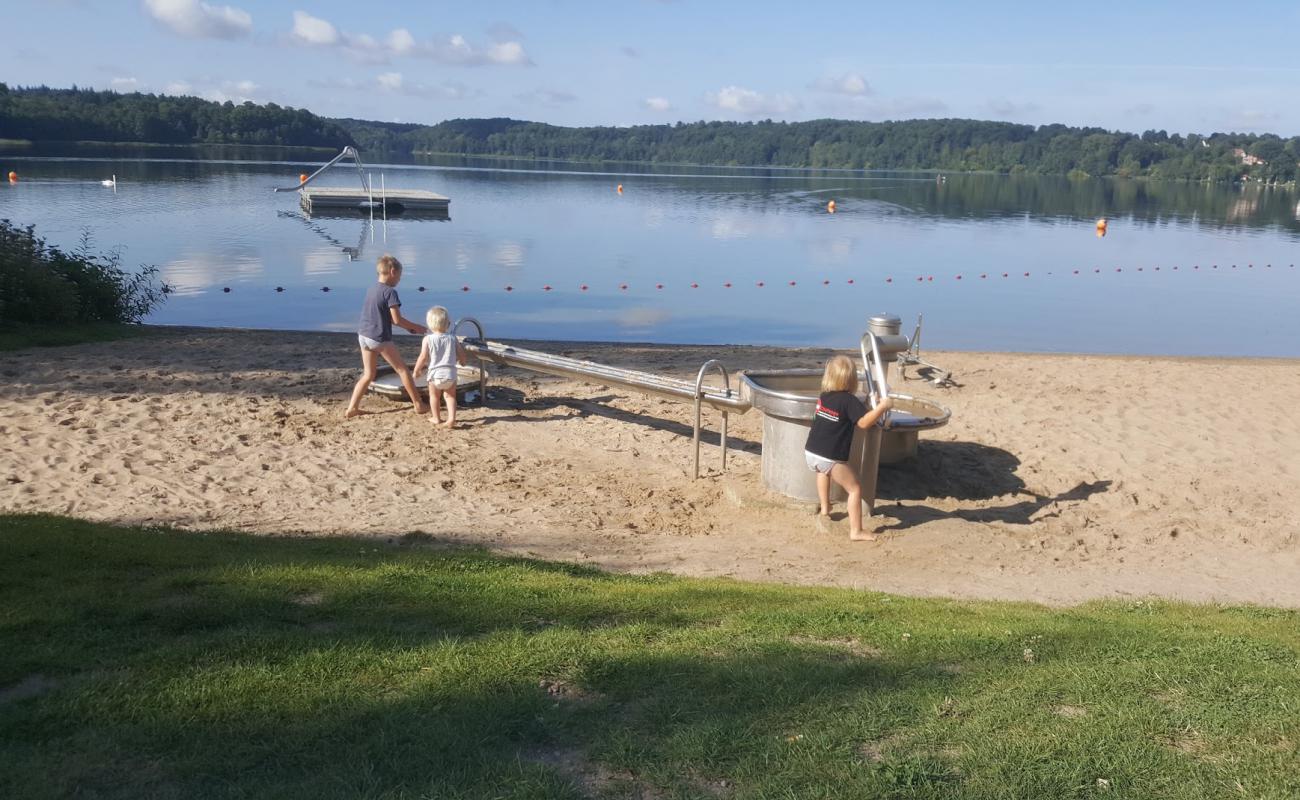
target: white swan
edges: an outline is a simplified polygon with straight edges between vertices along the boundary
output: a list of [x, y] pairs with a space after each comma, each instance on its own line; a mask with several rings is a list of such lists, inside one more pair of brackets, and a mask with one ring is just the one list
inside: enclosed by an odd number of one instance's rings
[[111, 179], [101, 181], [101, 186], [107, 186], [116, 187], [116, 178], [115, 173]]

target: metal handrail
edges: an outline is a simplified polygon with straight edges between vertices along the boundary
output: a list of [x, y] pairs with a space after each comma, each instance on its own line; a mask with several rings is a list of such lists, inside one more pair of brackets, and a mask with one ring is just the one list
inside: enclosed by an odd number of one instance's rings
[[[693, 442], [694, 446], [694, 478], [699, 479], [701, 416], [702, 399], [704, 395], [703, 382], [706, 372], [712, 368], [716, 368], [721, 374], [724, 387], [724, 396], [729, 398], [731, 394], [729, 376], [726, 369], [718, 359], [707, 360], [701, 367], [695, 381]], [[722, 412], [721, 439], [721, 471], [726, 471], [728, 411], [723, 407]]]
[[[889, 395], [884, 363], [880, 353], [878, 337], [870, 331], [866, 331], [860, 341], [860, 348], [869, 389], [868, 395], [873, 409], [882, 400]], [[890, 415], [887, 410], [882, 420], [882, 425], [888, 429], [890, 423]], [[870, 342], [870, 358], [868, 355], [867, 346]]]
[[[487, 399], [487, 367], [482, 358], [471, 351], [466, 350], [472, 353], [478, 363], [479, 375], [479, 402], [481, 406], [486, 407]], [[453, 337], [457, 336], [457, 332], [462, 324], [469, 323], [476, 328], [479, 340], [485, 340], [485, 333], [482, 325], [475, 317], [467, 316], [458, 320], [453, 326], [451, 332]]]

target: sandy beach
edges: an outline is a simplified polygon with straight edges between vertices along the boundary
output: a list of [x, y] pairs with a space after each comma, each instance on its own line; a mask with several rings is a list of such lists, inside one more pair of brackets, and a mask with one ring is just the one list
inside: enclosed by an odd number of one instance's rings
[[[1165, 597], [1300, 607], [1300, 421], [1288, 408], [1300, 392], [1300, 363], [1290, 360], [1217, 360], [1027, 354], [927, 353], [953, 372], [957, 385], [946, 389], [911, 380], [896, 387], [951, 407], [952, 424], [923, 436], [917, 460], [883, 469], [875, 523], [885, 535], [876, 543], [849, 543], [844, 520], [820, 527], [811, 508], [768, 493], [760, 481], [760, 415], [731, 416], [734, 449], [726, 475], [717, 472], [717, 413], [706, 412], [705, 477], [693, 481], [690, 405], [512, 369], [496, 369], [488, 408], [463, 408], [461, 430], [438, 431], [404, 404], [368, 397], [366, 417], [345, 421], [341, 415], [359, 366], [351, 334], [156, 328], [127, 341], [0, 354], [0, 510], [50, 512], [103, 521], [277, 534], [367, 534], [386, 540], [417, 530], [440, 540], [620, 570], [857, 587], [912, 595], [1015, 599], [1063, 605], [1098, 598]], [[818, 366], [830, 351], [756, 347], [551, 343], [519, 343], [590, 360], [687, 377], [707, 358], [720, 358], [730, 370]], [[413, 362], [419, 339], [405, 336], [402, 351]]]

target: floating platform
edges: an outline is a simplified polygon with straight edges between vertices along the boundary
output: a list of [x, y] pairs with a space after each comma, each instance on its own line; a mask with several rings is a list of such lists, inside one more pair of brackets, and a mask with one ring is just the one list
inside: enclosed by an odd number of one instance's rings
[[300, 189], [300, 203], [305, 213], [319, 215], [323, 213], [347, 211], [354, 212], [368, 212], [373, 208], [377, 215], [386, 208], [388, 214], [410, 213], [448, 216], [450, 198], [427, 190], [388, 190], [382, 194], [376, 193], [371, 194], [359, 189], [339, 187], [311, 187]]

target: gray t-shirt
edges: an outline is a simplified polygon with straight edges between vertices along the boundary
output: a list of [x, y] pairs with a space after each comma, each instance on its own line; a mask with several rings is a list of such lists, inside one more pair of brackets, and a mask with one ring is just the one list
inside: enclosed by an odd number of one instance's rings
[[449, 333], [441, 333], [433, 332], [424, 337], [424, 345], [429, 355], [429, 362], [427, 374], [427, 381], [440, 381], [455, 380], [457, 376], [457, 339]]
[[367, 291], [361, 313], [358, 330], [358, 334], [377, 341], [384, 342], [392, 341], [392, 319], [390, 309], [401, 305], [401, 301], [395, 288], [378, 282], [371, 285]]

